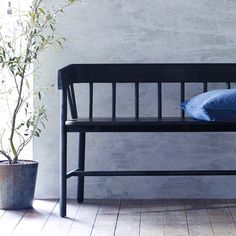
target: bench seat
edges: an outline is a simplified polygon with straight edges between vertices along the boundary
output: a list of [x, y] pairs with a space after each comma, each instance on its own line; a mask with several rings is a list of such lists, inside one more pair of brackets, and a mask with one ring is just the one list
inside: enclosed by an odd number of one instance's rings
[[236, 122], [209, 122], [196, 120], [192, 118], [188, 117], [183, 118], [179, 117], [164, 117], [160, 118], [142, 117], [137, 118], [129, 117], [119, 117], [113, 118], [103, 117], [95, 117], [91, 118], [82, 118], [67, 120], [65, 123], [68, 132], [76, 132], [80, 131], [91, 132], [195, 132], [207, 132], [212, 131], [217, 132], [232, 131], [230, 132], [236, 131]]

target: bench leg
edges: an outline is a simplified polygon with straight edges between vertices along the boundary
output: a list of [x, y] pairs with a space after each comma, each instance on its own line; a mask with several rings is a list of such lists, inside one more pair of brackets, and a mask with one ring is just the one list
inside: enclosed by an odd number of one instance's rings
[[62, 217], [66, 216], [66, 203], [67, 193], [66, 195], [67, 189], [67, 176], [66, 178], [67, 170], [67, 134], [65, 130], [63, 129], [62, 128], [61, 135], [61, 143], [60, 164], [60, 216]]
[[[80, 132], [79, 141], [79, 151], [78, 164], [78, 168], [82, 171], [84, 171], [85, 165], [85, 143], [86, 139], [85, 132]], [[77, 199], [78, 203], [82, 203], [84, 199], [84, 176], [79, 176], [78, 178], [77, 195]]]

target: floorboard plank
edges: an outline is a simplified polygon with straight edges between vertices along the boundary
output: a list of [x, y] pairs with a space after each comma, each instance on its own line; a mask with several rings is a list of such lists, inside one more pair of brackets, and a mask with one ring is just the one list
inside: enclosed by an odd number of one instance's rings
[[28, 210], [20, 222], [15, 229], [13, 233], [13, 236], [17, 236], [21, 235], [28, 236], [32, 235], [32, 231], [34, 235], [39, 235], [39, 234], [47, 220], [50, 215], [55, 207], [58, 201], [59, 200], [35, 200], [33, 206], [33, 208]]
[[120, 201], [118, 200], [103, 200], [100, 207], [92, 233], [92, 236], [113, 236], [116, 223], [117, 223], [117, 219], [120, 203]]
[[225, 200], [208, 200], [206, 201], [208, 213], [213, 227], [214, 235], [217, 236], [228, 235], [232, 236], [236, 236], [236, 227], [235, 225], [227, 204]]
[[19, 223], [26, 212], [26, 210], [9, 210], [4, 213], [4, 214], [0, 219], [0, 235], [7, 236], [12, 234], [15, 228]]
[[76, 200], [68, 200], [67, 207], [67, 217], [62, 218], [59, 214], [59, 201], [57, 204], [52, 213], [49, 217], [40, 234], [40, 235], [47, 236], [52, 235], [63, 236], [67, 235], [69, 231], [76, 214], [78, 210], [80, 205], [78, 204]]
[[189, 235], [188, 228], [185, 211], [184, 202], [181, 200], [164, 200], [164, 235], [179, 236], [187, 236]]
[[205, 201], [203, 200], [185, 200], [185, 208], [189, 230], [189, 232], [190, 236], [213, 236], [213, 231], [209, 217], [208, 212], [206, 208]]
[[140, 229], [141, 211], [141, 201], [139, 200], [129, 200], [124, 201], [121, 201], [121, 204], [118, 218], [115, 232], [115, 236], [138, 236], [140, 232], [139, 233]]
[[77, 235], [86, 236], [90, 236], [92, 232], [96, 218], [97, 217], [100, 206], [101, 201], [99, 200], [86, 200], [85, 202], [81, 204], [79, 209], [76, 215], [71, 227], [68, 235], [73, 236]]
[[141, 219], [140, 232], [140, 236], [163, 236], [164, 234], [163, 228], [164, 226], [163, 207], [163, 202], [160, 200], [143, 200], [142, 203]]

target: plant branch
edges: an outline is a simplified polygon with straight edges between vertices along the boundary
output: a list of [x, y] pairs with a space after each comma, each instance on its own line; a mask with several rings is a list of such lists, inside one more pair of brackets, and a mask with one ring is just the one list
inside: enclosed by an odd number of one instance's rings
[[[18, 157], [16, 149], [14, 144], [13, 137], [14, 139], [14, 134], [16, 123], [17, 114], [21, 105], [22, 99], [22, 92], [24, 81], [24, 77], [27, 65], [28, 57], [29, 53], [29, 49], [31, 45], [32, 41], [32, 39], [30, 39], [27, 44], [25, 58], [25, 62], [22, 71], [22, 75], [20, 83], [19, 93], [16, 106], [13, 113], [12, 124], [11, 132], [9, 141], [10, 143], [11, 149], [13, 153], [14, 157], [13, 161], [14, 163], [17, 162]], [[32, 33], [31, 31], [30, 35]]]
[[[32, 140], [33, 136], [40, 136], [41, 131], [38, 127], [40, 121], [44, 128], [44, 119], [46, 122], [47, 118], [45, 107], [43, 106], [36, 110], [37, 109], [28, 105], [28, 97], [36, 95], [28, 82], [28, 76], [34, 73], [35, 69], [30, 70], [32, 63], [39, 64], [38, 57], [39, 54], [53, 44], [62, 46], [63, 38], [59, 38], [55, 32], [56, 26], [56, 17], [58, 13], [63, 12], [64, 9], [76, 1], [77, 0], [67, 0], [63, 6], [58, 8], [53, 6], [52, 8], [45, 8], [41, 6], [42, 0], [34, 0], [29, 11], [23, 16], [28, 18], [27, 19], [23, 19], [20, 14], [16, 22], [17, 24], [7, 30], [7, 35], [0, 33], [0, 64], [2, 68], [6, 68], [7, 72], [12, 80], [6, 80], [5, 91], [1, 90], [5, 93], [6, 106], [7, 105], [11, 120], [11, 122], [6, 122], [6, 127], [0, 136], [0, 153], [8, 159], [9, 163], [16, 163], [20, 154], [26, 145]], [[3, 143], [3, 135], [8, 137], [7, 144]], [[23, 108], [25, 108], [25, 115], [23, 119], [21, 117]], [[11, 109], [11, 97], [14, 101], [14, 105]], [[39, 91], [37, 95], [41, 100], [41, 91]], [[24, 88], [28, 88], [27, 94]], [[7, 130], [7, 134], [4, 135], [5, 130]], [[6, 30], [9, 26], [5, 26]]]
[[9, 162], [9, 164], [12, 164], [12, 159], [11, 158], [5, 151], [1, 150], [0, 149], [0, 154], [1, 154], [7, 158]]
[[[0, 36], [2, 44], [3, 47], [9, 59], [11, 58], [11, 54], [10, 56], [9, 52], [6, 47], [5, 43], [3, 39], [3, 37], [0, 31]], [[19, 90], [18, 85], [16, 80], [16, 76], [9, 68], [8, 66], [8, 70], [11, 75], [12, 73], [12, 77], [13, 76], [17, 91], [18, 91], [18, 95], [19, 94]]]
[[37, 119], [37, 121], [33, 128], [33, 130], [32, 130], [30, 135], [29, 138], [24, 141], [19, 147], [17, 151], [18, 155], [19, 155], [26, 145], [31, 141], [33, 137], [38, 124], [39, 119]]

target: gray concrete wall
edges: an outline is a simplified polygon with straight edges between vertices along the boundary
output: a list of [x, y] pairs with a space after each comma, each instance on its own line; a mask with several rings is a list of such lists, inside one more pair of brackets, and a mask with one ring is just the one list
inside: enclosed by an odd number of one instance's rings
[[[143, 62], [236, 62], [236, 2], [232, 0], [148, 0], [144, 1], [136, 0], [85, 0], [66, 11], [66, 15], [61, 17], [58, 24], [58, 31], [67, 37], [65, 48], [57, 53], [45, 53], [41, 58], [42, 64], [39, 84], [55, 82], [57, 69], [70, 63]], [[93, 133], [87, 135], [86, 160], [87, 169], [115, 170], [146, 169], [230, 169], [236, 167], [235, 143], [236, 137], [234, 133], [196, 133], [192, 134], [182, 133], [154, 133], [136, 134], [132, 133], [120, 134]], [[102, 177], [98, 178], [86, 178], [85, 196], [91, 198], [114, 198], [118, 197], [129, 198], [188, 198], [217, 197], [236, 197], [235, 178], [227, 177], [128, 177]], [[58, 197], [59, 161], [59, 93], [55, 87], [46, 96], [46, 101], [49, 111], [49, 122], [42, 138], [34, 140], [34, 158], [40, 161], [37, 189], [36, 197]], [[133, 99], [134, 89], [132, 85], [118, 85], [118, 116], [131, 116], [134, 111]], [[95, 115], [110, 115], [111, 103], [111, 87], [102, 84], [95, 86]], [[140, 91], [141, 115], [146, 116], [155, 115], [156, 109], [155, 98], [156, 88], [152, 85], [144, 84]], [[164, 87], [164, 115], [174, 116], [179, 114], [179, 94], [174, 83]], [[87, 115], [88, 107], [88, 87], [82, 86], [77, 89], [81, 103], [78, 108], [81, 115]], [[72, 134], [69, 138], [71, 143], [69, 151], [69, 168], [76, 167], [77, 143], [78, 137]], [[190, 84], [188, 88], [188, 97], [201, 92], [201, 86]], [[69, 181], [68, 188], [70, 198], [75, 196], [75, 179]], [[223, 84], [210, 87], [223, 87]]]

